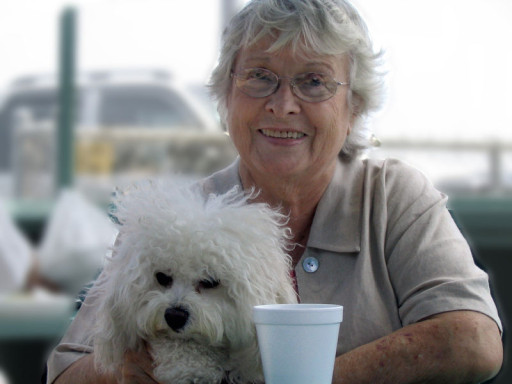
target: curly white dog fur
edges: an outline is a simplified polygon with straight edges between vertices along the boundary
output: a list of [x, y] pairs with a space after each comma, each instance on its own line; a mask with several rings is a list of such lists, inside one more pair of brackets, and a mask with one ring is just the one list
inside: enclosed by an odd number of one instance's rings
[[96, 365], [101, 369], [114, 370], [121, 364], [125, 350], [143, 348], [144, 341], [148, 342], [155, 362], [155, 375], [163, 383], [219, 383], [223, 380], [234, 383], [251, 383], [263, 380], [261, 364], [252, 314], [253, 305], [296, 302], [296, 296], [290, 276], [290, 260], [286, 252], [289, 232], [283, 224], [287, 217], [263, 204], [247, 202], [251, 198], [234, 189], [224, 195], [206, 197], [196, 188], [169, 186], [162, 183], [144, 183], [130, 190], [116, 201], [116, 216], [120, 222], [118, 239], [111, 258], [105, 268], [105, 276], [93, 290], [101, 298], [96, 330], [93, 339]]

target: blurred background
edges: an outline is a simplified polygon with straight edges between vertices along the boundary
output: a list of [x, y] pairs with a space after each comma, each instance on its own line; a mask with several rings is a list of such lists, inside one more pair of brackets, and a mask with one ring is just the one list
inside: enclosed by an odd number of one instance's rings
[[[75, 299], [82, 287], [96, 276], [115, 233], [106, 211], [114, 189], [146, 177], [171, 177], [192, 180], [228, 165], [237, 156], [224, 132], [205, 86], [216, 60], [222, 29], [232, 14], [245, 4], [246, 0], [38, 0], [21, 0], [0, 3], [0, 260], [0, 384], [39, 383], [48, 351], [59, 340], [76, 308]], [[372, 157], [398, 157], [421, 169], [448, 196], [451, 212], [472, 246], [476, 262], [490, 274], [492, 289], [505, 325], [506, 362], [509, 358], [508, 323], [512, 316], [512, 304], [505, 296], [512, 287], [508, 275], [512, 270], [512, 52], [512, 2], [507, 0], [353, 0], [366, 19], [377, 47], [385, 50], [388, 91], [386, 107], [373, 117], [371, 124], [378, 146], [368, 154]], [[510, 383], [512, 378], [508, 364], [493, 383]]]

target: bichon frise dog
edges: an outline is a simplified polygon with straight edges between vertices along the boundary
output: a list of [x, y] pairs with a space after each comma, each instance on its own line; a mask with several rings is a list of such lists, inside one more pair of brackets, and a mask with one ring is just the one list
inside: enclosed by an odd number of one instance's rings
[[93, 290], [101, 298], [96, 330], [93, 339], [96, 365], [102, 370], [115, 370], [122, 361], [124, 352], [141, 348], [148, 342], [155, 364], [155, 375], [163, 383], [250, 383], [262, 381], [263, 377], [255, 328], [252, 319], [252, 309], [254, 305], [280, 303], [295, 303], [297, 299], [290, 273], [290, 259], [287, 254], [289, 231], [285, 226], [286, 216], [261, 203], [250, 203], [244, 193], [234, 189], [226, 194], [205, 196], [196, 188], [169, 186], [164, 183], [146, 183], [129, 190], [116, 201], [115, 215], [120, 223], [118, 240], [114, 246], [113, 255], [105, 267], [105, 277]]

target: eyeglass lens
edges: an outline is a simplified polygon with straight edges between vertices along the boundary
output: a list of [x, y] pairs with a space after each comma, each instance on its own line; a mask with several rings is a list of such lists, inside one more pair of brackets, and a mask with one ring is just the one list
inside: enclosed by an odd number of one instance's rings
[[261, 68], [250, 68], [245, 69], [238, 73], [234, 74], [236, 86], [243, 92], [249, 96], [257, 98], [267, 97], [275, 92], [278, 88], [280, 84], [280, 79], [289, 79], [294, 94], [304, 101], [313, 102], [318, 102], [326, 100], [333, 96], [336, 92], [339, 85], [346, 83], [339, 83], [327, 75], [319, 73], [306, 73], [300, 74], [292, 78], [280, 77], [268, 70]]

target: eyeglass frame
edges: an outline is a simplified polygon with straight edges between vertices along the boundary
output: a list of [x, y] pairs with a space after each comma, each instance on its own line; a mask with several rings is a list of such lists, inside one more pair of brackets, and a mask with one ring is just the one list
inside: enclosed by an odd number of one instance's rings
[[[293, 94], [301, 100], [310, 103], [317, 103], [329, 100], [336, 95], [339, 86], [346, 85], [350, 85], [350, 82], [341, 82], [324, 73], [310, 72], [304, 72], [292, 77], [288, 76], [280, 76], [273, 72], [267, 69], [258, 67], [251, 68], [245, 68], [241, 71], [247, 71], [252, 69], [256, 69], [265, 71], [273, 75], [277, 78], [277, 82], [275, 88], [269, 94], [262, 96], [254, 96], [245, 92], [242, 88], [237, 85], [236, 79], [242, 75], [231, 70], [230, 77], [235, 79], [235, 86], [243, 93], [250, 97], [255, 98], [264, 98], [269, 96], [277, 92], [280, 87], [282, 78], [288, 80]], [[313, 100], [307, 100], [300, 96], [297, 92], [295, 81], [297, 77], [309, 74], [313, 74], [325, 76], [329, 77], [336, 86], [335, 91], [328, 97], [324, 99], [312, 101]]]

